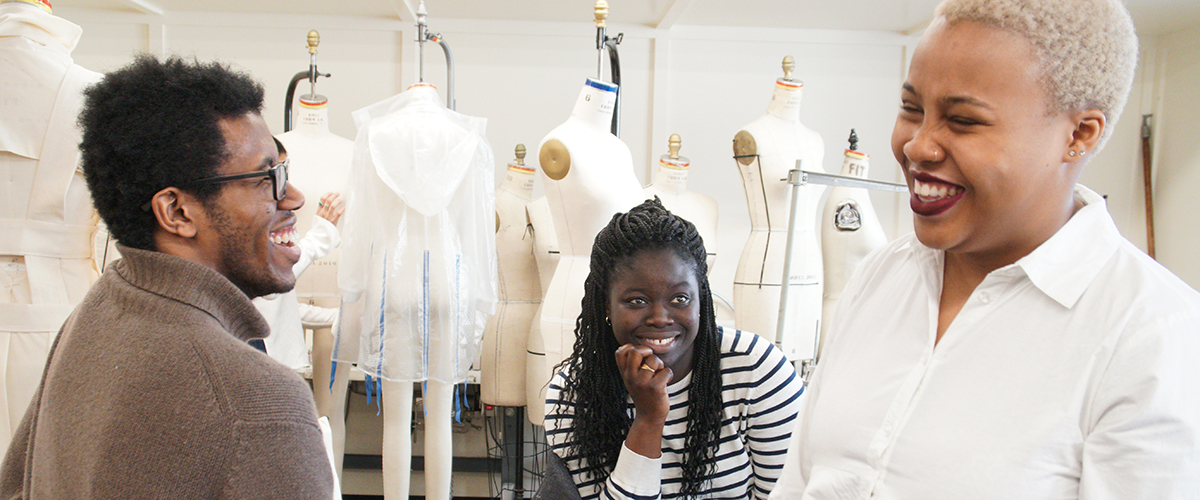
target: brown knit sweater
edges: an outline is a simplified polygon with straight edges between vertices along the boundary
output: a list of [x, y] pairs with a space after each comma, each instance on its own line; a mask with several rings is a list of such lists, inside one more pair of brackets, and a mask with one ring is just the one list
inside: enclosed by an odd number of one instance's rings
[[52, 350], [40, 386], [0, 467], [0, 499], [223, 498], [329, 499], [332, 494], [332, 472], [322, 442], [311, 392], [296, 374], [245, 344], [248, 339], [266, 337], [269, 327], [247, 297], [223, 276], [204, 266], [161, 253], [121, 247], [122, 259], [110, 265], [63, 327]]

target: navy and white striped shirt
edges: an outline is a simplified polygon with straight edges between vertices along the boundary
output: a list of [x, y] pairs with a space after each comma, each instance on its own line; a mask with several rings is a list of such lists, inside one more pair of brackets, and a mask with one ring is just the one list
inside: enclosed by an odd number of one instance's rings
[[[801, 402], [802, 382], [782, 353], [769, 342], [753, 333], [737, 331], [727, 334], [719, 328], [724, 415], [714, 473], [704, 487], [703, 498], [724, 499], [767, 498], [783, 466], [790, 437]], [[574, 401], [560, 401], [566, 378], [558, 372], [548, 388], [545, 424], [547, 437], [553, 451], [563, 458], [584, 499], [678, 499], [681, 485], [681, 463], [685, 442], [688, 400], [691, 374], [667, 388], [670, 408], [663, 432], [662, 457], [658, 459], [643, 457], [623, 446], [616, 465], [607, 481], [600, 483], [583, 472], [586, 465], [580, 457], [569, 456], [566, 432], [573, 424]], [[628, 403], [630, 414], [635, 414], [631, 398]]]

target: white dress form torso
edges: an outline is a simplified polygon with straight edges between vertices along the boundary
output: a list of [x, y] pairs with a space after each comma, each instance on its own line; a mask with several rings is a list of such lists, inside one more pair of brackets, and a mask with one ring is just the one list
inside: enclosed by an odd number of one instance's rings
[[[545, 301], [539, 303], [534, 317], [530, 323], [526, 349], [526, 371], [525, 388], [526, 392], [527, 418], [533, 425], [542, 426], [544, 418], [543, 408], [547, 386], [546, 373], [551, 373], [553, 366], [547, 364], [543, 337], [541, 333], [541, 314]], [[559, 261], [558, 243], [548, 199], [543, 196], [530, 202], [526, 207], [528, 230], [533, 239], [534, 253], [541, 285], [541, 297], [546, 296]]]
[[529, 202], [525, 208], [529, 232], [533, 237], [534, 253], [541, 289], [541, 296], [544, 297], [548, 292], [550, 283], [558, 264], [560, 255], [557, 236], [554, 225], [552, 212], [547, 197], [543, 196]]
[[693, 224], [703, 240], [707, 254], [706, 263], [710, 276], [716, 261], [718, 208], [717, 202], [710, 197], [687, 190], [687, 183], [690, 166], [690, 159], [678, 155], [679, 147], [679, 136], [672, 133], [669, 153], [660, 158], [659, 167], [654, 176], [653, 182], [644, 188], [644, 195], [647, 200], [657, 196], [668, 210]]
[[[328, 101], [322, 96], [309, 94], [300, 97], [294, 129], [277, 136], [289, 153], [289, 182], [303, 193], [308, 201], [296, 212], [298, 233], [305, 234], [312, 228], [318, 201], [325, 192], [336, 192], [346, 195], [354, 145], [353, 141], [330, 133], [328, 125]], [[340, 477], [344, 456], [345, 434], [345, 407], [351, 366], [347, 365], [333, 374], [331, 356], [334, 335], [331, 325], [323, 321], [312, 324], [312, 365], [314, 398], [319, 415], [328, 417], [332, 428], [335, 468]], [[296, 287], [282, 299], [296, 303], [297, 313], [302, 320], [328, 316], [339, 307], [340, 297], [337, 284], [337, 265], [340, 259], [340, 252], [335, 248], [325, 258], [313, 262], [297, 279]]]
[[[588, 274], [591, 248], [597, 234], [616, 213], [627, 211], [643, 201], [642, 189], [633, 171], [632, 158], [627, 146], [609, 131], [617, 87], [589, 78], [585, 83], [570, 118], [547, 135], [539, 146], [539, 160], [560, 251], [560, 259], [543, 303], [540, 324], [547, 370], [540, 378], [539, 388], [550, 380], [553, 368], [573, 350], [575, 323], [580, 313], [585, 279]], [[544, 414], [545, 401], [527, 401], [529, 413]]]
[[481, 400], [486, 404], [511, 407], [525, 406], [526, 352], [530, 325], [541, 302], [542, 292], [534, 250], [533, 236], [529, 234], [526, 207], [532, 197], [536, 170], [524, 165], [525, 150], [522, 144], [517, 152], [518, 159], [508, 164], [504, 177], [496, 191], [496, 213], [497, 217], [496, 244], [498, 262], [498, 301], [496, 314], [490, 317], [483, 338], [481, 352]]
[[[296, 212], [298, 231], [302, 234], [310, 228], [317, 209], [317, 202], [324, 193], [337, 192], [345, 195], [351, 168], [354, 145], [352, 140], [338, 136], [330, 132], [328, 126], [328, 101], [322, 96], [305, 95], [300, 98], [294, 129], [277, 137], [289, 153], [289, 183], [301, 190], [309, 201]], [[337, 271], [340, 253], [335, 250], [324, 259], [313, 263], [309, 269], [297, 279], [295, 291], [301, 301], [315, 304], [322, 307], [338, 307]]]
[[[868, 254], [886, 244], [887, 240], [866, 189], [837, 186], [831, 189], [820, 219], [822, 248], [824, 267], [823, 318], [831, 319], [842, 292], [857, 267]], [[840, 175], [868, 179], [869, 167], [869, 156], [848, 148], [844, 154], [844, 161]], [[824, 335], [828, 328], [828, 321], [823, 321], [821, 327], [821, 345], [826, 341]]]
[[55, 16], [40, 7], [22, 2], [0, 2], [0, 87], [4, 88], [4, 99], [0, 99], [0, 173], [6, 181], [0, 184], [0, 317], [0, 446], [7, 450], [10, 437], [25, 414], [45, 366], [45, 360], [61, 325], [98, 276], [96, 251], [93, 242], [98, 220], [82, 171], [78, 169], [80, 133], [76, 120], [83, 103], [82, 90], [102, 77], [75, 64], [70, 55], [82, 32], [77, 25]]
[[820, 136], [799, 122], [799, 113], [803, 84], [786, 77], [776, 81], [774, 95], [765, 115], [745, 126], [735, 137], [734, 145], [749, 207], [751, 231], [735, 272], [734, 292], [735, 320], [737, 329], [753, 332], [775, 342], [790, 360], [811, 358], [820, 322], [822, 299], [822, 263], [815, 228], [816, 206], [822, 193], [822, 186], [810, 184], [801, 187], [789, 292], [788, 317], [784, 338], [776, 338], [792, 186], [785, 181], [789, 170], [796, 168], [796, 160], [802, 160], [802, 169], [822, 171], [824, 145]]

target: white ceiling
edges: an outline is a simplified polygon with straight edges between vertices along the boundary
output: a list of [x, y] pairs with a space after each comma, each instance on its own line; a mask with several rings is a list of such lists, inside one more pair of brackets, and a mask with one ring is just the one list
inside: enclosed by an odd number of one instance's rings
[[[889, 31], [907, 33], [920, 29], [927, 23], [938, 0], [609, 0], [609, 21], [616, 25], [636, 25], [664, 28], [682, 25]], [[75, 7], [155, 13], [200, 11], [209, 12], [295, 13], [379, 17], [414, 21], [412, 14], [420, 0], [51, 0], [55, 3]], [[592, 19], [593, 0], [426, 0], [431, 25], [438, 18], [567, 22], [586, 22]], [[1125, 0], [1139, 32], [1145, 35], [1164, 34], [1200, 25], [1200, 0]]]

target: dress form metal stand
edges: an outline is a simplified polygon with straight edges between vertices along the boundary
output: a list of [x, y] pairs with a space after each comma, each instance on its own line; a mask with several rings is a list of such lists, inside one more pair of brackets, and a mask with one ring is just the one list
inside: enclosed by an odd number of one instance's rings
[[[489, 457], [499, 464], [499, 470], [491, 470], [490, 497], [505, 500], [524, 498], [523, 447], [526, 395], [524, 380], [527, 371], [525, 356], [531, 322], [535, 320], [542, 297], [532, 238], [528, 238], [528, 216], [524, 209], [531, 199], [536, 171], [525, 164], [527, 149], [524, 144], [517, 144], [514, 150], [515, 159], [507, 164], [505, 176], [496, 191], [496, 236], [500, 283], [497, 313], [489, 320], [483, 341], [481, 373], [481, 400], [485, 405], [485, 433], [488, 439]], [[518, 381], [506, 378], [516, 374]], [[493, 477], [498, 471], [499, 482]]]
[[308, 33], [307, 40], [307, 46], [310, 57], [310, 65], [308, 70], [296, 73], [290, 81], [286, 94], [284, 125], [284, 132], [292, 131], [293, 125], [293, 114], [292, 110], [295, 90], [298, 82], [305, 79], [309, 80], [310, 88], [310, 93], [300, 98], [315, 97], [315, 85], [318, 77], [331, 77], [330, 73], [320, 73], [317, 69], [317, 47], [320, 42], [320, 35], [315, 29]]
[[615, 100], [611, 128], [611, 133], [619, 138], [620, 126], [620, 106], [621, 102], [620, 91], [621, 80], [619, 55], [617, 47], [623, 40], [623, 33], [618, 33], [616, 37], [608, 37], [606, 23], [608, 15], [608, 3], [604, 0], [597, 0], [594, 8], [595, 20], [597, 28], [596, 41], [596, 48], [598, 52], [597, 67], [597, 79], [603, 80], [603, 55], [607, 50], [610, 61], [610, 82], [618, 87]]
[[417, 40], [419, 47], [418, 53], [419, 73], [419, 82], [424, 82], [423, 75], [424, 63], [423, 58], [424, 44], [428, 41], [437, 42], [443, 50], [446, 60], [447, 70], [446, 97], [449, 110], [455, 110], [454, 85], [454, 66], [451, 50], [440, 33], [429, 33], [426, 20], [428, 13], [422, 0], [417, 10]]
[[[797, 159], [796, 168], [789, 171], [786, 181], [792, 186], [789, 222], [786, 241], [786, 249], [783, 273], [777, 337], [781, 339], [787, 315], [788, 295], [791, 283], [792, 252], [795, 244], [795, 236], [799, 209], [800, 187], [810, 183], [814, 184], [860, 188], [893, 192], [908, 192], [907, 185], [818, 172], [802, 171], [802, 161]], [[813, 347], [813, 357], [799, 360], [798, 371], [806, 386], [819, 360], [817, 354], [821, 336], [818, 330]], [[807, 224], [812, 221], [802, 221]]]

